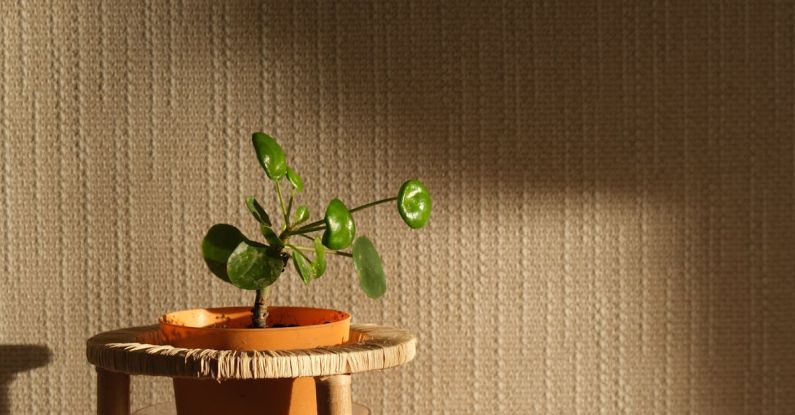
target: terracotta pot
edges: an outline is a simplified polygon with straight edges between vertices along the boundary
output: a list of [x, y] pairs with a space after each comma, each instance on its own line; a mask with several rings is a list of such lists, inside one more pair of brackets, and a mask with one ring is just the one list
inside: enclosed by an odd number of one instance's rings
[[[218, 308], [185, 310], [164, 315], [160, 320], [160, 329], [164, 343], [178, 347], [244, 351], [261, 350], [288, 350], [310, 348], [342, 344], [348, 340], [350, 324], [350, 315], [341, 311], [311, 308], [291, 307], [269, 307], [268, 328], [262, 329], [245, 328], [251, 323], [251, 312], [249, 307]], [[173, 380], [177, 410], [180, 415], [228, 414], [317, 415], [314, 378], [252, 380], [230, 380], [219, 382], [212, 380], [182, 379]]]

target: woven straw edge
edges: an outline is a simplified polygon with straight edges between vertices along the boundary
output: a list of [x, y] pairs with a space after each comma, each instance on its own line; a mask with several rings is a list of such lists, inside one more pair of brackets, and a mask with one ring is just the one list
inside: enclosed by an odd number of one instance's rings
[[229, 379], [251, 379], [311, 377], [362, 372], [399, 366], [413, 359], [416, 353], [416, 337], [406, 330], [394, 327], [365, 324], [353, 324], [351, 328], [352, 338], [361, 337], [359, 342], [330, 347], [285, 351], [235, 351], [204, 349], [188, 349], [162, 345], [140, 343], [135, 341], [156, 334], [159, 326], [134, 327], [102, 333], [87, 340], [87, 360], [98, 368], [136, 375], [141, 375], [224, 380]]

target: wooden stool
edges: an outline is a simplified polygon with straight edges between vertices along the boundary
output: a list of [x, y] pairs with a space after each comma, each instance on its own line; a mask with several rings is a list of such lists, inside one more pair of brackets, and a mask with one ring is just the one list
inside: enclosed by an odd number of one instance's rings
[[237, 351], [202, 349], [185, 349], [159, 344], [159, 326], [135, 327], [101, 333], [87, 340], [87, 359], [97, 369], [97, 414], [102, 415], [130, 415], [129, 375], [140, 375], [222, 380], [233, 379], [255, 379], [315, 377], [317, 389], [318, 415], [352, 415], [351, 386], [351, 374], [399, 366], [413, 359], [416, 352], [416, 338], [410, 332], [399, 328], [366, 324], [353, 324], [351, 329], [349, 342], [338, 346], [286, 351]]

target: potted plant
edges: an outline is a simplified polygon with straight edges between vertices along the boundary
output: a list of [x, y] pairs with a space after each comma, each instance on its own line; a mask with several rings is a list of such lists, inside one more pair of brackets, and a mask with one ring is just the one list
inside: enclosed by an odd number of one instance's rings
[[[269, 304], [271, 288], [291, 263], [300, 279], [307, 285], [325, 274], [327, 258], [334, 256], [351, 261], [358, 275], [360, 286], [366, 295], [377, 299], [385, 293], [386, 283], [380, 258], [372, 242], [365, 236], [358, 236], [354, 215], [358, 211], [386, 203], [395, 203], [401, 218], [412, 229], [422, 228], [429, 219], [432, 203], [426, 187], [418, 180], [407, 180], [400, 188], [396, 196], [376, 201], [349, 209], [342, 200], [335, 198], [328, 203], [322, 219], [310, 221], [309, 209], [304, 205], [297, 204], [297, 196], [304, 191], [303, 179], [287, 163], [284, 152], [275, 139], [264, 133], [253, 133], [252, 141], [256, 156], [267, 178], [273, 183], [275, 195], [279, 203], [281, 224], [277, 224], [254, 197], [246, 197], [245, 204], [259, 225], [263, 242], [250, 239], [234, 226], [227, 224], [216, 224], [209, 229], [201, 244], [202, 255], [210, 271], [219, 278], [241, 289], [255, 291], [253, 306], [186, 310], [163, 315], [160, 320], [161, 335], [166, 343], [178, 347], [244, 351], [255, 350], [286, 350], [338, 345], [347, 342], [351, 316], [343, 311], [298, 307], [276, 307]], [[174, 378], [174, 387], [178, 414], [222, 413], [227, 414], [260, 413], [267, 407], [268, 413], [289, 414], [316, 414], [315, 385], [311, 378], [236, 381], [216, 382], [211, 380], [181, 379]], [[283, 190], [285, 180], [290, 187]]]

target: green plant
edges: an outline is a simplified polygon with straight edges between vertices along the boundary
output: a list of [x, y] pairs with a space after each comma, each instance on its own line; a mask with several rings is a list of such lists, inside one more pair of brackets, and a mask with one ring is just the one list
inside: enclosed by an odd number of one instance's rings
[[[359, 277], [360, 287], [371, 298], [381, 297], [386, 289], [386, 281], [379, 254], [370, 240], [364, 236], [356, 237], [356, 226], [353, 213], [384, 203], [396, 202], [399, 215], [412, 230], [423, 227], [429, 219], [432, 203], [426, 187], [418, 180], [408, 180], [401, 187], [397, 196], [372, 202], [350, 209], [340, 200], [335, 198], [327, 205], [323, 219], [308, 223], [310, 210], [301, 204], [292, 212], [297, 193], [302, 193], [304, 188], [303, 179], [287, 164], [284, 152], [276, 140], [265, 133], [253, 133], [252, 140], [258, 161], [274, 185], [282, 215], [282, 225], [277, 228], [266, 211], [254, 197], [246, 197], [246, 206], [258, 223], [265, 243], [250, 240], [236, 227], [226, 224], [216, 224], [210, 228], [202, 243], [202, 254], [210, 271], [223, 280], [241, 289], [257, 291], [252, 312], [252, 327], [266, 327], [267, 309], [271, 286], [285, 270], [290, 259], [303, 282], [307, 284], [323, 275], [326, 270], [326, 254], [350, 258]], [[303, 246], [291, 242], [294, 236], [311, 240], [312, 246]], [[286, 202], [281, 185], [285, 178], [291, 187], [289, 198]], [[352, 251], [345, 251], [350, 246]]]

